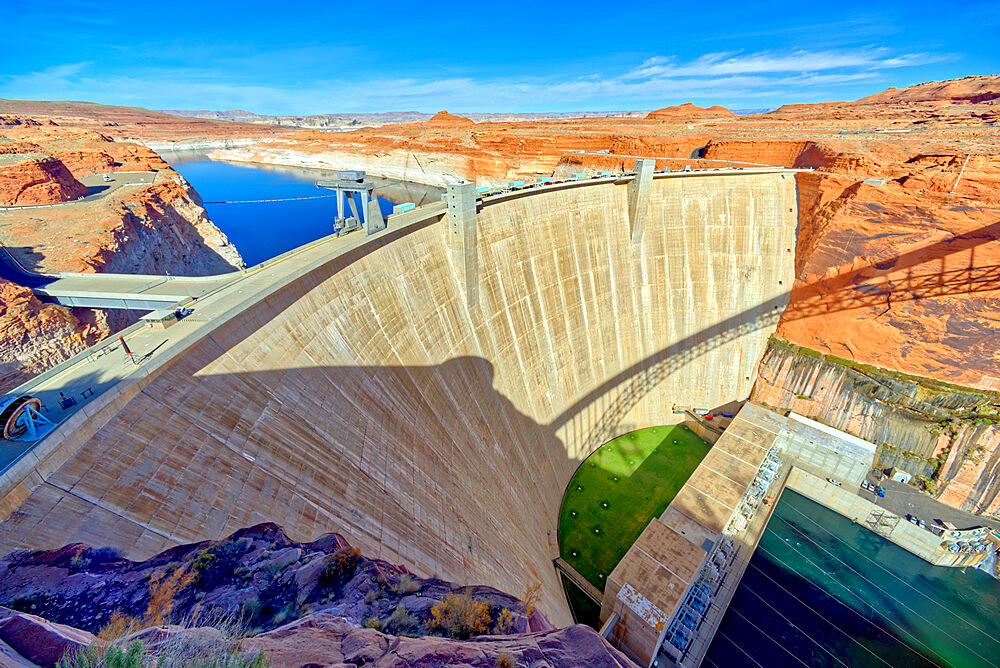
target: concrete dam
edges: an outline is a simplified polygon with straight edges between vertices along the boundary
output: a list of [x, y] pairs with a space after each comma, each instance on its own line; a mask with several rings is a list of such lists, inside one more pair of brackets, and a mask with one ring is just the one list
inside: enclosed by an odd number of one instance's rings
[[785, 305], [793, 277], [798, 194], [793, 171], [764, 168], [657, 173], [640, 189], [629, 176], [560, 184], [483, 199], [456, 248], [447, 205], [432, 204], [390, 218], [388, 229], [368, 238], [355, 234], [318, 243], [289, 254], [197, 301], [194, 314], [165, 330], [134, 330], [130, 348], [150, 351], [139, 366], [123, 364], [120, 353], [72, 360], [17, 391], [51, 399], [59, 391], [92, 387], [96, 392], [59, 420], [56, 429], [17, 458], [0, 476], [0, 550], [56, 547], [75, 541], [120, 547], [130, 558], [144, 558], [174, 544], [217, 538], [251, 524], [272, 520], [301, 542], [335, 530], [366, 553], [456, 582], [483, 583], [517, 594], [538, 581], [543, 585], [539, 607], [558, 625], [572, 622], [552, 559], [558, 555], [556, 535], [560, 499], [579, 462], [608, 440], [636, 428], [679, 422], [671, 412], [676, 404], [711, 407], [748, 397], [763, 350]]

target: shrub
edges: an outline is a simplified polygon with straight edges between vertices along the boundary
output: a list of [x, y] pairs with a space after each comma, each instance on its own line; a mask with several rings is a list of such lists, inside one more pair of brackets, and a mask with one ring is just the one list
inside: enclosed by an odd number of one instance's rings
[[365, 628], [373, 629], [382, 632], [384, 629], [384, 623], [377, 618], [373, 616], [366, 620], [364, 624]]
[[275, 614], [270, 623], [276, 626], [280, 626], [294, 616], [296, 612], [296, 607], [293, 603], [288, 602]]
[[134, 641], [124, 650], [113, 645], [107, 648], [103, 655], [97, 645], [90, 645], [84, 650], [78, 650], [76, 654], [67, 653], [58, 661], [57, 668], [144, 668], [146, 660], [143, 645], [140, 641]]
[[496, 668], [516, 668], [517, 662], [514, 656], [509, 652], [503, 652], [496, 657], [495, 662]]
[[122, 550], [118, 548], [109, 546], [105, 546], [97, 549], [92, 553], [91, 562], [94, 563], [102, 563], [110, 561], [116, 561], [122, 558]]
[[240, 650], [240, 644], [246, 636], [246, 630], [241, 621], [231, 615], [205, 616], [188, 618], [184, 625], [188, 628], [211, 626], [221, 631], [219, 637], [190, 636], [180, 633], [158, 644], [147, 652], [141, 641], [136, 640], [124, 649], [112, 644], [105, 650], [94, 644], [73, 654], [68, 652], [56, 663], [56, 668], [178, 668], [268, 668], [267, 658], [263, 652], [249, 654]]
[[165, 571], [157, 574], [150, 578], [149, 591], [149, 599], [145, 615], [145, 619], [148, 624], [157, 626], [165, 624], [169, 619], [177, 593], [189, 585], [195, 579], [195, 575], [182, 568], [172, 571], [168, 577]]
[[207, 590], [227, 583], [233, 579], [233, 572], [239, 565], [239, 558], [248, 550], [249, 546], [245, 541], [233, 541], [217, 543], [203, 550], [196, 558], [192, 564], [192, 570], [195, 574], [194, 584], [199, 588]]
[[394, 610], [385, 623], [385, 628], [390, 632], [396, 634], [403, 634], [414, 631], [419, 625], [419, 621], [417, 617], [400, 604]]
[[402, 596], [415, 592], [421, 587], [411, 574], [405, 573], [399, 579], [393, 586], [393, 590], [397, 595]]
[[342, 585], [353, 576], [360, 563], [361, 557], [360, 549], [349, 547], [334, 553], [321, 573], [319, 579], [320, 585], [325, 589], [339, 590]]
[[206, 550], [201, 551], [192, 564], [192, 568], [195, 573], [199, 574], [210, 566], [215, 559], [215, 556], [210, 547], [205, 549]]
[[496, 630], [498, 634], [505, 635], [511, 633], [514, 629], [515, 618], [512, 612], [507, 608], [505, 607], [501, 609], [496, 621]]
[[364, 600], [366, 604], [371, 604], [382, 597], [385, 591], [381, 588], [376, 588], [368, 591], [365, 595]]
[[536, 582], [526, 588], [526, 592], [522, 599], [524, 614], [529, 621], [535, 612], [536, 606], [541, 597], [541, 582]]
[[244, 602], [241, 607], [241, 612], [243, 616], [250, 620], [256, 619], [260, 613], [262, 605], [259, 598], [252, 598], [245, 601]]
[[268, 664], [265, 656], [261, 651], [256, 654], [245, 653], [240, 649], [242, 641], [247, 635], [246, 625], [241, 616], [216, 610], [190, 615], [183, 622], [183, 627], [192, 628], [211, 626], [220, 632], [219, 637], [190, 636], [183, 634], [176, 635], [163, 644], [159, 644], [154, 652], [150, 652], [150, 660], [147, 664], [148, 668], [220, 668], [267, 668]]
[[431, 609], [430, 627], [441, 631], [450, 637], [464, 640], [473, 635], [485, 633], [491, 625], [491, 620], [488, 604], [468, 596], [462, 595], [447, 594], [444, 598], [434, 605]]
[[116, 610], [112, 614], [107, 623], [96, 634], [97, 638], [109, 641], [113, 641], [145, 628], [147, 625], [139, 618], [121, 613], [120, 611]]

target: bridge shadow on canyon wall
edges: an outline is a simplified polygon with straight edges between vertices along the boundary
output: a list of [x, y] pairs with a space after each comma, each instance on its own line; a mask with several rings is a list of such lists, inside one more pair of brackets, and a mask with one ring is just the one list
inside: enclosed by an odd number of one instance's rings
[[583, 452], [588, 453], [627, 429], [623, 421], [635, 405], [662, 381], [709, 351], [738, 340], [750, 333], [773, 327], [783, 318], [787, 321], [814, 318], [833, 313], [873, 308], [886, 309], [894, 302], [916, 301], [940, 297], [1000, 291], [1000, 265], [976, 265], [977, 247], [1000, 240], [1000, 221], [964, 235], [957, 236], [905, 253], [810, 282], [798, 282], [793, 289], [687, 337], [627, 368], [585, 394], [551, 423], [556, 430], [599, 408], [600, 417], [583, 435]]

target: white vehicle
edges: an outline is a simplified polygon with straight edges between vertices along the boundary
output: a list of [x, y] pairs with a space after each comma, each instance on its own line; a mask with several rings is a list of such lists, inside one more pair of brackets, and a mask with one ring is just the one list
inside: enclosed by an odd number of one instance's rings
[[109, 173], [105, 173], [104, 175], [103, 173], [103, 179], [105, 182], [109, 182], [112, 180], [110, 175]]
[[827, 482], [838, 487], [840, 487], [841, 485], [842, 484], [838, 481], [831, 478], [826, 478]]

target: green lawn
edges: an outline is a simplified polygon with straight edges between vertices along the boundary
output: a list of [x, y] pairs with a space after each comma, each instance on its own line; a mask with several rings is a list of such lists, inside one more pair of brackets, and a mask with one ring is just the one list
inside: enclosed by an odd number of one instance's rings
[[602, 592], [606, 578], [652, 519], [661, 514], [712, 446], [681, 425], [648, 428], [625, 434], [604, 445], [584, 461], [568, 486], [563, 502], [559, 523], [559, 546], [561, 556]]

